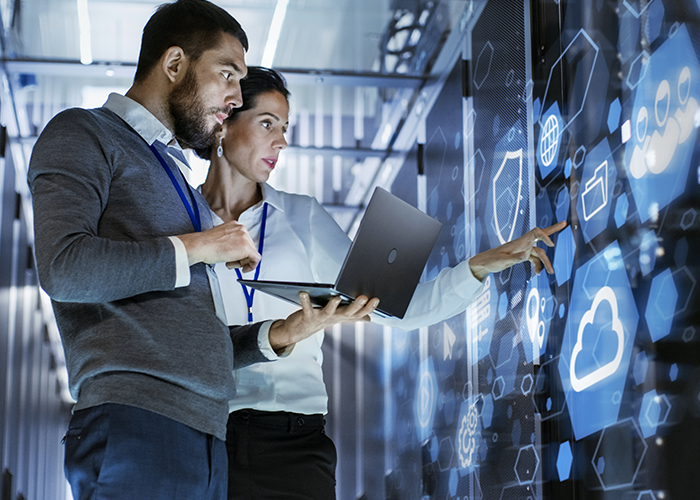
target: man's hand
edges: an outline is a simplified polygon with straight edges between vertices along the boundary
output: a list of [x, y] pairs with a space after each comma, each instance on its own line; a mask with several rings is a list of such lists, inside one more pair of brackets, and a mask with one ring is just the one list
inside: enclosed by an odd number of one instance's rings
[[313, 306], [307, 293], [301, 291], [300, 298], [302, 309], [292, 314], [284, 320], [275, 321], [270, 327], [269, 340], [272, 347], [278, 354], [289, 346], [306, 338], [319, 331], [338, 323], [364, 321], [369, 321], [369, 315], [375, 310], [379, 303], [378, 299], [369, 300], [364, 296], [360, 296], [351, 304], [339, 307], [340, 297], [334, 297], [324, 308], [318, 308]]
[[535, 228], [519, 238], [492, 249], [476, 255], [470, 259], [469, 264], [474, 276], [481, 281], [490, 273], [499, 272], [516, 264], [529, 260], [534, 264], [536, 273], [539, 274], [543, 267], [550, 273], [553, 273], [552, 265], [544, 250], [536, 246], [538, 242], [543, 241], [548, 247], [554, 247], [553, 243], [549, 236], [565, 228], [567, 223], [563, 221], [544, 229]]
[[228, 268], [242, 268], [243, 273], [254, 270], [261, 258], [255, 247], [253, 242], [244, 226], [236, 221], [230, 221], [203, 232], [180, 235], [178, 237], [184, 244], [186, 249], [190, 266], [196, 263], [203, 262], [209, 264], [213, 264], [226, 261]]

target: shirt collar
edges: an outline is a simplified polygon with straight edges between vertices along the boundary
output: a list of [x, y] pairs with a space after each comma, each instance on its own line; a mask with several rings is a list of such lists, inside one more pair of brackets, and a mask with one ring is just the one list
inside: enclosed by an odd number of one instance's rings
[[260, 186], [262, 187], [263, 202], [266, 202], [270, 205], [277, 210], [284, 212], [284, 208], [282, 200], [277, 190], [276, 190], [266, 183], [264, 183]]
[[111, 93], [103, 107], [115, 113], [130, 126], [150, 145], [157, 141], [169, 146], [181, 149], [180, 145], [174, 139], [173, 133], [159, 120], [149, 111], [139, 103], [127, 97], [117, 93]]

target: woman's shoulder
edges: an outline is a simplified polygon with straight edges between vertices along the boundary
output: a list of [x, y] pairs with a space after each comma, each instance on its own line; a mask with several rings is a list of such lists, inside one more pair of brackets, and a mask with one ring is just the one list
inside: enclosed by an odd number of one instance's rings
[[316, 206], [320, 205], [316, 198], [307, 195], [288, 192], [274, 189], [269, 184], [265, 184], [265, 197], [273, 206], [277, 206], [284, 211], [291, 210], [297, 211], [300, 210], [311, 210], [312, 206]]

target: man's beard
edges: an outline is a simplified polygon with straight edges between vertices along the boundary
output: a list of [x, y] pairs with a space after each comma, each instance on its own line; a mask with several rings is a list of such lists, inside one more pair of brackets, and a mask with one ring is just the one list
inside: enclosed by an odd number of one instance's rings
[[168, 99], [169, 111], [173, 121], [174, 134], [182, 147], [195, 149], [208, 148], [214, 143], [219, 126], [207, 131], [207, 116], [212, 113], [207, 113], [200, 99], [198, 86], [193, 68], [190, 65], [183, 79], [171, 92]]

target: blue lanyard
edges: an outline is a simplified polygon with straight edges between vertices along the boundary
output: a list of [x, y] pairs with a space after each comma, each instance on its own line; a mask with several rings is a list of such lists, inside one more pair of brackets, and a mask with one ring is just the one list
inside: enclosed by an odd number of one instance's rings
[[[248, 308], [248, 322], [253, 323], [253, 305], [254, 295], [256, 290], [252, 288], [249, 291], [247, 286], [241, 283], [241, 284]], [[262, 257], [267, 214], [268, 204], [264, 203], [263, 208], [258, 252]], [[258, 265], [255, 272], [254, 279], [256, 281], [258, 280], [262, 261]], [[239, 269], [237, 267], [235, 270], [239, 279], [242, 279], [242, 275]]]
[[190, 204], [182, 189], [176, 179], [171, 169], [153, 144], [150, 144], [150, 148], [160, 162], [178, 193], [182, 202], [186, 209], [196, 232], [201, 232], [201, 221], [198, 206], [191, 189], [186, 180], [185, 181], [185, 185], [188, 190], [192, 204]]

